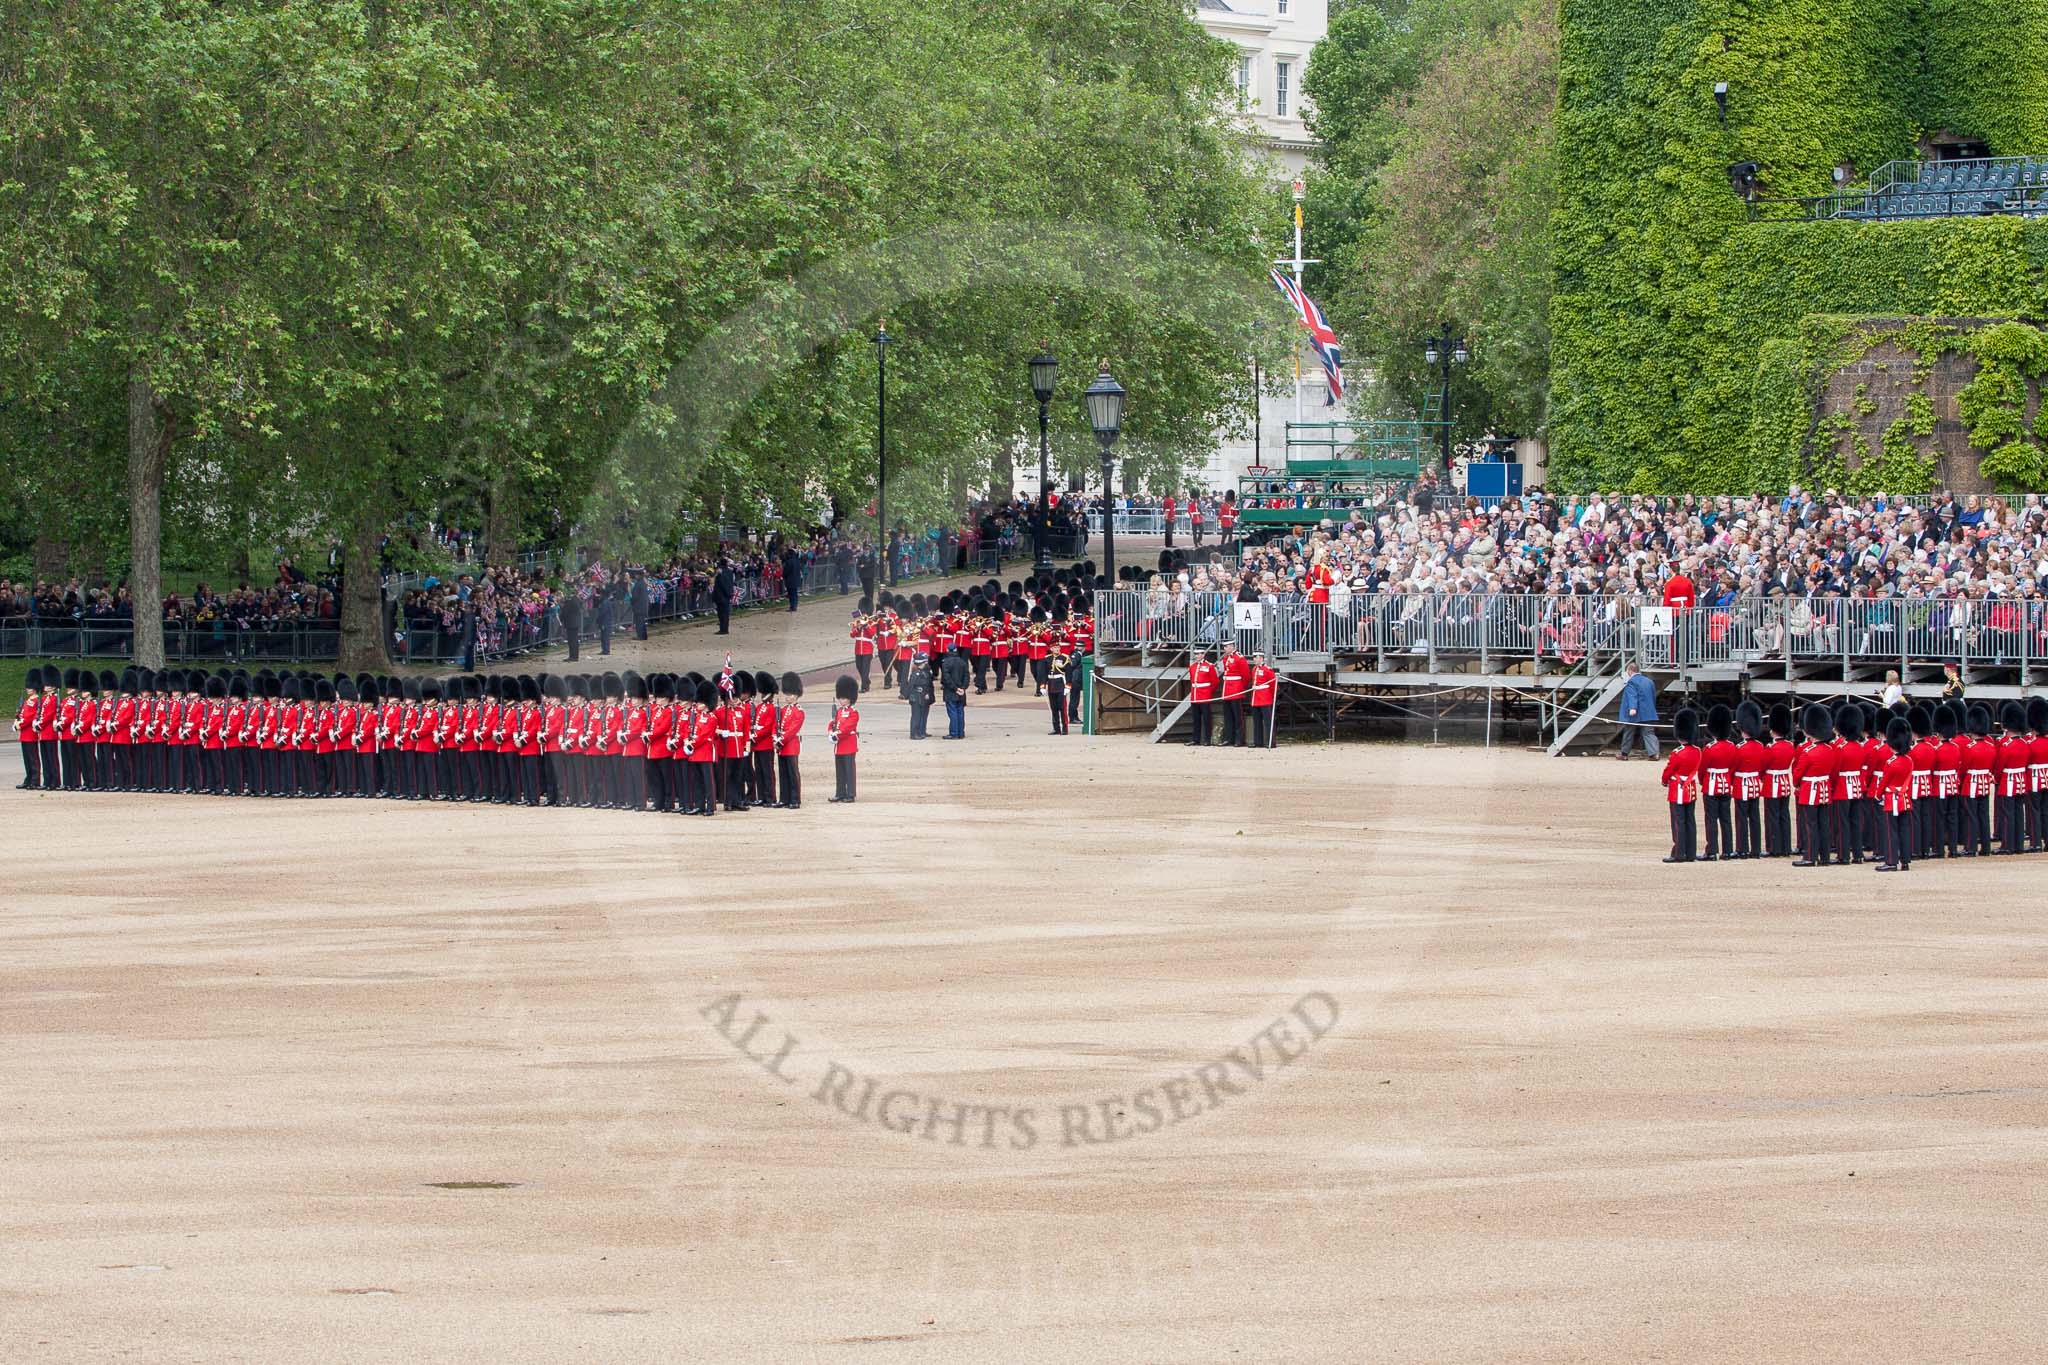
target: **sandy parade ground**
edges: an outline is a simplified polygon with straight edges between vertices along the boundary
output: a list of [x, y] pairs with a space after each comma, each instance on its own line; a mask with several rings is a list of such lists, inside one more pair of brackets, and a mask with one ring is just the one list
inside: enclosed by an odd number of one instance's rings
[[[909, 743], [900, 702], [866, 703], [859, 804], [830, 805], [829, 686], [812, 682], [804, 808], [715, 818], [391, 803], [50, 794], [0, 790], [11, 872], [0, 937], [0, 1358], [17, 1361], [1027, 1361], [2035, 1359], [2048, 1292], [2048, 1042], [2041, 857], [1922, 865], [1905, 877], [1760, 863], [1663, 867], [1665, 821], [1651, 765], [1417, 744], [1287, 744], [1272, 753], [1150, 746], [1131, 736], [1054, 738], [1028, 690], [973, 700], [966, 743]], [[846, 654], [841, 603], [735, 618], [735, 663], [828, 679]], [[695, 623], [580, 665], [716, 670], [726, 644]]]

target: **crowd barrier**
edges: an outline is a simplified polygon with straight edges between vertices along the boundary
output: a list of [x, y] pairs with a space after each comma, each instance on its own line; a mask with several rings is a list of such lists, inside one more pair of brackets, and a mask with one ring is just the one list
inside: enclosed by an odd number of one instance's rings
[[1120, 589], [1097, 595], [1098, 648], [1213, 647], [1227, 637], [1276, 659], [1305, 654], [1404, 660], [1557, 661], [1569, 667], [1589, 658], [1620, 655], [1653, 669], [1808, 667], [1835, 664], [1843, 670], [1956, 664], [1962, 667], [2018, 668], [2025, 677], [2048, 665], [2048, 603], [2018, 600], [1808, 599], [1754, 598], [1645, 616], [1639, 601], [1619, 596], [1428, 593], [1361, 594], [1336, 604], [1312, 603], [1297, 594], [1270, 595], [1242, 604], [1230, 594], [1147, 589]]

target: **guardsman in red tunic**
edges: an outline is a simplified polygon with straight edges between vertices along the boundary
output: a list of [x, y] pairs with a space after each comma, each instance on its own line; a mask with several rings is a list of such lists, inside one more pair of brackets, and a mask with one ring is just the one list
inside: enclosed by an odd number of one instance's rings
[[623, 674], [626, 697], [620, 719], [618, 758], [615, 765], [621, 766], [623, 803], [628, 810], [646, 810], [648, 802], [646, 731], [648, 722], [648, 693], [645, 679], [634, 670]]
[[1672, 851], [1662, 860], [1666, 863], [1689, 863], [1697, 860], [1697, 806], [1703, 755], [1697, 744], [1699, 737], [1699, 719], [1690, 708], [1684, 708], [1674, 718], [1673, 727], [1677, 743], [1666, 756], [1661, 773], [1669, 814], [1672, 837]]
[[1939, 761], [1939, 745], [1933, 734], [1933, 715], [1926, 705], [1916, 705], [1909, 709], [1907, 721], [1914, 740], [1909, 752], [1913, 767], [1912, 783], [1914, 855], [1923, 858], [1934, 856], [1937, 848], [1936, 819], [1939, 804], [1935, 797], [1935, 770]]
[[1211, 743], [1213, 706], [1220, 686], [1220, 672], [1205, 652], [1198, 652], [1188, 672], [1188, 692], [1193, 720], [1193, 735], [1187, 743], [1194, 746], [1207, 746]]
[[112, 691], [110, 670], [96, 675], [92, 669], [81, 670], [81, 692], [75, 725], [79, 745], [81, 777], [84, 789], [97, 790], [102, 786], [100, 758], [100, 744], [103, 728], [101, 719], [105, 694]]
[[779, 806], [776, 796], [775, 752], [779, 735], [779, 708], [775, 701], [777, 682], [775, 675], [761, 670], [753, 678], [757, 698], [749, 722], [748, 748], [754, 804], [772, 808]]
[[38, 742], [39, 734], [37, 719], [41, 708], [43, 692], [41, 667], [30, 667], [25, 674], [23, 696], [14, 721], [14, 729], [21, 748], [25, 776], [17, 789], [34, 790], [44, 787], [41, 769], [42, 750]]
[[1262, 652], [1253, 654], [1249, 676], [1249, 704], [1253, 747], [1272, 747], [1276, 742], [1274, 720], [1276, 716], [1278, 673], [1268, 665]]
[[136, 704], [137, 679], [132, 668], [122, 672], [106, 720], [104, 743], [108, 759], [106, 787], [111, 790], [131, 791], [136, 789], [132, 752]]
[[1936, 704], [1933, 715], [1937, 743], [1934, 770], [1934, 792], [1937, 806], [1934, 857], [1952, 859], [1960, 856], [1963, 823], [1963, 747], [1959, 740], [1962, 730], [1962, 717], [1955, 706], [1945, 702]]
[[1220, 698], [1223, 708], [1222, 744], [1235, 747], [1244, 747], [1246, 743], [1245, 700], [1250, 687], [1251, 664], [1239, 651], [1234, 641], [1224, 644]]
[[62, 673], [55, 665], [42, 669], [42, 693], [36, 717], [35, 743], [39, 750], [43, 789], [48, 790], [62, 787], [59, 751], [58, 715], [62, 700]]
[[2025, 852], [2026, 825], [2032, 743], [2026, 733], [2025, 709], [2018, 701], [2006, 701], [2000, 711], [2000, 736], [1996, 743], [1997, 765], [1997, 825], [2001, 854], [2016, 855]]
[[1833, 829], [1830, 816], [1835, 760], [1832, 723], [1825, 707], [1810, 703], [1800, 715], [1805, 741], [1799, 745], [1793, 767], [1794, 798], [1798, 812], [1800, 857], [1793, 866], [1810, 867], [1827, 863]]
[[546, 679], [547, 707], [542, 706], [542, 686], [530, 677], [522, 676], [520, 682], [520, 702], [514, 717], [514, 739], [519, 765], [521, 797], [529, 807], [538, 806], [545, 792], [559, 805], [560, 796], [551, 765], [543, 762], [545, 745], [559, 746], [561, 733], [561, 699], [563, 691], [561, 677], [548, 675]]
[[853, 647], [854, 659], [862, 691], [868, 690], [871, 680], [871, 670], [877, 649], [878, 629], [872, 615], [872, 600], [863, 597], [854, 613], [849, 631]]
[[996, 692], [1004, 691], [1006, 677], [1010, 669], [1011, 648], [1010, 617], [1007, 609], [997, 606], [990, 624], [991, 654]]
[[1913, 737], [1911, 725], [1906, 719], [1893, 716], [1886, 727], [1885, 738], [1891, 756], [1880, 772], [1877, 801], [1887, 823], [1884, 860], [1876, 869], [1881, 872], [1909, 870], [1916, 836], [1912, 816], [1915, 768], [1911, 752]]
[[726, 808], [730, 812], [744, 811], [748, 807], [747, 792], [750, 782], [741, 774], [746, 762], [751, 716], [747, 696], [752, 690], [751, 678], [735, 672], [726, 697], [719, 732], [720, 767]]
[[2035, 852], [2048, 851], [2048, 699], [2036, 697], [2027, 702], [2027, 719], [2030, 732], [2030, 808], [2033, 817], [2031, 847]]
[[1753, 701], [1745, 700], [1736, 709], [1736, 722], [1742, 738], [1734, 747], [1733, 764], [1735, 844], [1735, 857], [1753, 859], [1763, 857], [1764, 846], [1761, 811], [1769, 753], [1763, 737], [1767, 734], [1767, 723], [1762, 709]]
[[221, 747], [225, 776], [224, 794], [231, 796], [243, 796], [247, 784], [245, 744], [248, 737], [249, 703], [248, 684], [245, 678], [236, 675], [227, 682], [227, 703], [224, 710], [221, 732]]
[[671, 681], [668, 675], [658, 673], [648, 679], [649, 701], [645, 735], [645, 773], [643, 779], [657, 811], [670, 812], [679, 808], [676, 789], [672, 782], [674, 764], [671, 746], [676, 712]]
[[715, 815], [718, 792], [716, 774], [721, 766], [719, 761], [723, 704], [715, 684], [708, 679], [698, 683], [692, 726], [692, 740], [687, 756], [694, 775], [693, 794], [698, 804], [698, 813], [707, 817]]
[[1178, 507], [1174, 494], [1168, 491], [1162, 499], [1162, 508], [1164, 527], [1164, 547], [1171, 550], [1174, 545], [1174, 525]]
[[1966, 720], [1969, 739], [1962, 746], [1964, 793], [1964, 856], [1989, 857], [1992, 851], [1991, 802], [1996, 786], [1997, 749], [1990, 737], [1991, 717], [1989, 709], [1979, 703], [1968, 707]]
[[63, 693], [58, 705], [56, 721], [59, 749], [59, 778], [62, 789], [79, 791], [83, 786], [83, 776], [77, 738], [77, 719], [81, 703], [78, 693], [80, 685], [80, 669], [66, 668], [63, 672]]
[[801, 802], [801, 784], [799, 764], [804, 713], [799, 701], [803, 692], [802, 677], [793, 671], [784, 673], [780, 680], [780, 690], [785, 699], [781, 707], [776, 745], [780, 800], [779, 804], [786, 809], [799, 809]]
[[856, 800], [856, 756], [858, 752], [858, 731], [859, 715], [856, 705], [860, 692], [859, 681], [850, 675], [841, 675], [835, 685], [835, 704], [828, 728], [828, 736], [834, 743], [836, 789], [830, 801], [850, 803]]
[[971, 615], [965, 628], [968, 633], [968, 652], [977, 695], [986, 694], [988, 666], [994, 652], [994, 627], [983, 607]]
[[896, 673], [899, 644], [900, 619], [892, 603], [885, 595], [883, 610], [878, 614], [876, 635], [877, 657], [881, 666], [882, 684], [885, 689], [892, 685], [892, 676]]
[[1832, 839], [1836, 865], [1860, 864], [1864, 861], [1862, 819], [1866, 752], [1863, 746], [1862, 709], [1851, 701], [1842, 705], [1833, 719], [1838, 736], [1834, 742], [1834, 763], [1830, 802], [1833, 819]]
[[1706, 820], [1706, 862], [1734, 855], [1734, 834], [1732, 817], [1735, 754], [1733, 716], [1729, 708], [1717, 702], [1707, 713], [1706, 728], [1710, 738], [1701, 753], [1701, 789], [1705, 798]]

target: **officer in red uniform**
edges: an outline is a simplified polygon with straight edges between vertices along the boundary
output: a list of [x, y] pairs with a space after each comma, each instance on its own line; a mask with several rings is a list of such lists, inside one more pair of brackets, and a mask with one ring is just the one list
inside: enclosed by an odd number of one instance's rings
[[1882, 769], [1878, 782], [1877, 800], [1887, 824], [1884, 859], [1876, 869], [1881, 872], [1902, 871], [1910, 868], [1916, 833], [1912, 816], [1915, 767], [1911, 752], [1914, 741], [1911, 725], [1906, 719], [1895, 716], [1886, 725], [1885, 740], [1891, 755]]
[[1762, 709], [1754, 701], [1744, 700], [1736, 709], [1736, 722], [1742, 738], [1733, 748], [1735, 854], [1737, 858], [1754, 859], [1763, 857], [1764, 846], [1761, 811], [1769, 753], [1764, 738], [1767, 733], [1767, 723]]
[[1666, 863], [1691, 863], [1697, 860], [1696, 802], [1699, 798], [1703, 754], [1696, 744], [1699, 738], [1699, 719], [1691, 708], [1683, 708], [1674, 716], [1673, 729], [1677, 743], [1666, 756], [1660, 777], [1668, 806], [1672, 837], [1672, 851], [1662, 860]]
[[1936, 740], [1936, 760], [1934, 765], [1935, 835], [1933, 858], [1959, 858], [1964, 818], [1963, 809], [1964, 799], [1963, 748], [1961, 743], [1962, 719], [1956, 707], [1948, 703], [1938, 703], [1933, 713]]
[[873, 605], [871, 599], [863, 598], [854, 613], [849, 632], [853, 645], [854, 659], [862, 691], [868, 690], [871, 670], [878, 646], [879, 631], [871, 616]]
[[1829, 808], [1832, 796], [1835, 758], [1833, 727], [1825, 707], [1809, 703], [1800, 717], [1805, 739], [1798, 747], [1793, 766], [1794, 799], [1798, 813], [1800, 858], [1792, 865], [1811, 868], [1828, 862], [1832, 832]]
[[1164, 548], [1171, 549], [1174, 545], [1174, 525], [1178, 505], [1172, 492], [1167, 492], [1162, 499], [1162, 508], [1164, 524]]
[[1238, 509], [1235, 490], [1227, 490], [1217, 509], [1217, 515], [1220, 539], [1226, 549], [1233, 543], [1238, 517]]
[[696, 685], [697, 703], [693, 717], [691, 745], [687, 756], [694, 774], [693, 794], [698, 804], [697, 813], [707, 817], [715, 815], [718, 796], [717, 774], [722, 766], [719, 760], [722, 737], [724, 699], [713, 681], [699, 678]]
[[43, 670], [39, 667], [31, 667], [25, 672], [23, 697], [14, 720], [14, 728], [21, 750], [25, 776], [18, 789], [33, 790], [42, 788], [41, 757], [37, 719], [41, 708], [43, 692], [42, 678]]
[[1188, 681], [1190, 708], [1193, 719], [1193, 734], [1187, 744], [1206, 747], [1211, 742], [1213, 705], [1220, 687], [1220, 673], [1205, 651], [1199, 651], [1189, 669]]
[[1701, 790], [1705, 798], [1706, 822], [1706, 862], [1734, 855], [1732, 808], [1734, 792], [1733, 772], [1735, 755], [1733, 716], [1728, 706], [1716, 703], [1706, 714], [1706, 728], [1710, 738], [1701, 755]]
[[801, 676], [792, 671], [783, 673], [780, 680], [780, 690], [784, 700], [780, 709], [779, 732], [776, 737], [776, 760], [778, 772], [779, 805], [786, 809], [801, 809], [801, 784], [799, 763], [804, 715], [800, 702], [803, 686]]
[[836, 790], [830, 801], [850, 803], [856, 801], [856, 756], [858, 752], [858, 731], [859, 715], [856, 705], [860, 692], [859, 681], [850, 675], [841, 675], [835, 685], [835, 705], [828, 727], [828, 735], [834, 743]]

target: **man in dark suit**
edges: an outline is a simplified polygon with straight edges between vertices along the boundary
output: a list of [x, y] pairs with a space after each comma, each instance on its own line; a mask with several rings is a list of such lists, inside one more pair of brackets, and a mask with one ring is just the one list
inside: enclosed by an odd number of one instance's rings
[[559, 621], [568, 646], [567, 662], [577, 662], [580, 656], [580, 636], [582, 625], [582, 603], [579, 589], [574, 580], [569, 578], [560, 587]]
[[604, 583], [599, 589], [596, 602], [598, 631], [601, 656], [608, 656], [610, 651], [610, 639], [614, 626], [619, 587], [617, 580], [613, 579]]
[[784, 546], [781, 556], [782, 579], [788, 602], [789, 613], [796, 613], [800, 588], [802, 568], [801, 560], [794, 546]]
[[631, 571], [630, 603], [636, 639], [642, 641], [648, 640], [649, 595], [644, 568], [635, 566]]
[[721, 559], [713, 583], [712, 596], [718, 619], [717, 635], [729, 634], [730, 614], [735, 585], [735, 578], [729, 561]]

